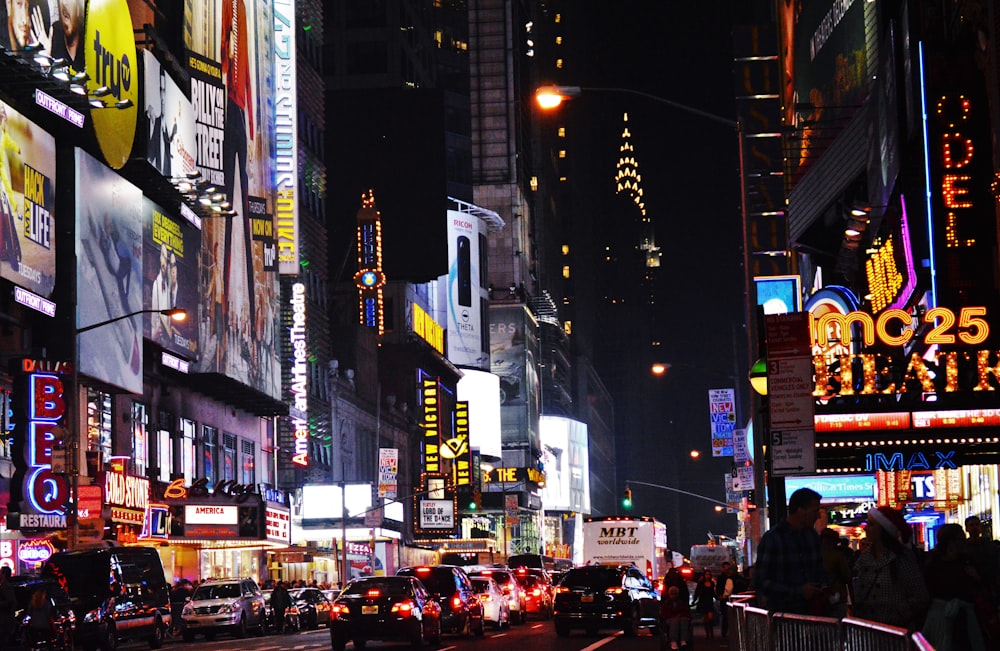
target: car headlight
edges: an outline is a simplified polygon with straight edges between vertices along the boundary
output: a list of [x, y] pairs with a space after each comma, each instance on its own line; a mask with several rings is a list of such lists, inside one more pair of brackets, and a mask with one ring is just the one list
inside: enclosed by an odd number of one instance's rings
[[219, 609], [219, 614], [228, 614], [237, 611], [237, 604], [233, 603], [229, 603], [231, 604], [226, 604], [222, 605]]
[[84, 622], [88, 623], [92, 623], [99, 622], [102, 617], [102, 609], [98, 608], [87, 612], [84, 616]]
[[194, 607], [189, 603], [183, 607], [182, 612], [182, 616], [193, 616], [195, 613]]

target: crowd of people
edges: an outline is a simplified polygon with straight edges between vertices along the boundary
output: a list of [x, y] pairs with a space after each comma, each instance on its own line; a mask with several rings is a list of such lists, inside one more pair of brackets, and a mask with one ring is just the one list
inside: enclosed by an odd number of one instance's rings
[[978, 516], [969, 516], [963, 526], [957, 523], [944, 524], [935, 530], [936, 545], [928, 552], [913, 547], [913, 531], [901, 511], [883, 505], [868, 512], [864, 538], [857, 550], [851, 550], [833, 529], [816, 530], [822, 496], [805, 487], [794, 492], [789, 499], [786, 519], [763, 535], [751, 573], [760, 604], [772, 611], [835, 617], [852, 616], [923, 633], [937, 650], [997, 648], [1000, 643], [1000, 546], [990, 538]]

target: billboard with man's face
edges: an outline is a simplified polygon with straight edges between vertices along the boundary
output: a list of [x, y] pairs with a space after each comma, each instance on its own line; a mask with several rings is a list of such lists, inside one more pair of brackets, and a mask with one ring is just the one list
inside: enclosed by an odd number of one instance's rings
[[55, 278], [55, 142], [53, 137], [0, 100], [0, 276], [37, 294], [48, 297], [52, 294]]

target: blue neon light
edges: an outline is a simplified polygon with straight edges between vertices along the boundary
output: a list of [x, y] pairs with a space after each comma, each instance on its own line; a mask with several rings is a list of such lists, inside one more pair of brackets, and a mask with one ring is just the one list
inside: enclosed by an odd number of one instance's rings
[[920, 96], [923, 125], [924, 165], [926, 189], [926, 201], [929, 253], [930, 273], [931, 274], [929, 308], [938, 306], [937, 297], [937, 285], [934, 243], [935, 238], [933, 222], [932, 195], [930, 169], [929, 139], [926, 88], [926, 74], [924, 64], [923, 42], [918, 42], [918, 52], [920, 87]]

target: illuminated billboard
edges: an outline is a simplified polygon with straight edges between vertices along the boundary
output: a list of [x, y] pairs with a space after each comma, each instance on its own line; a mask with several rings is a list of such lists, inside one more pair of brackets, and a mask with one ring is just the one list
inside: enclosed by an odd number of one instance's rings
[[185, 5], [184, 32], [196, 127], [196, 165], [202, 179], [211, 182], [227, 198], [236, 214], [233, 218], [205, 220], [202, 236], [202, 282], [207, 308], [201, 316], [201, 357], [192, 371], [206, 373], [221, 373], [279, 400], [281, 394], [280, 363], [274, 335], [279, 324], [279, 291], [274, 268], [273, 239], [269, 246], [265, 222], [274, 214], [274, 160], [275, 88], [273, 65], [273, 19], [270, 3], [253, 3], [242, 0], [210, 0]]
[[56, 248], [55, 225], [55, 141], [53, 137], [0, 100], [0, 276], [41, 296], [49, 297], [53, 290], [56, 270], [55, 257]]
[[782, 105], [786, 108], [783, 118], [786, 126], [796, 128], [789, 138], [787, 162], [791, 174], [800, 177], [833, 139], [831, 132], [844, 125], [866, 98], [872, 66], [874, 41], [866, 40], [866, 23], [875, 21], [876, 4], [871, 2], [834, 0], [803, 2], [783, 0], [778, 3], [778, 15], [782, 76]]
[[541, 460], [545, 476], [545, 485], [540, 489], [544, 510], [571, 511], [587, 514], [591, 512], [588, 430], [586, 423], [563, 417], [541, 416], [540, 420]]
[[176, 322], [164, 314], [144, 314], [143, 336], [188, 360], [196, 359], [199, 351], [198, 332], [200, 299], [198, 260], [201, 242], [201, 233], [185, 220], [171, 214], [145, 197], [142, 203], [143, 231], [143, 309], [159, 310], [177, 307], [187, 310], [188, 318]]
[[83, 44], [90, 89], [108, 89], [106, 100], [113, 102], [129, 102], [127, 108], [91, 109], [91, 117], [99, 146], [107, 164], [116, 169], [122, 168], [128, 160], [132, 150], [137, 125], [139, 96], [139, 72], [132, 21], [126, 0], [88, 0]]
[[485, 231], [478, 216], [453, 210], [447, 210], [448, 263], [448, 273], [446, 277], [446, 289], [448, 322], [447, 353], [448, 360], [459, 366], [477, 368], [484, 370], [488, 367], [489, 357], [486, 351], [483, 322], [483, 314], [487, 296], [481, 280], [482, 271], [481, 244], [484, 239]]
[[275, 140], [275, 219], [277, 231], [278, 259], [279, 270], [282, 275], [299, 275], [301, 271], [299, 264], [298, 183], [297, 105], [296, 97], [295, 0], [274, 0], [273, 41], [274, 68]]
[[196, 151], [197, 133], [193, 106], [191, 101], [166, 71], [150, 50], [142, 50], [143, 61], [145, 133], [146, 159], [149, 164], [167, 178], [183, 178], [196, 171]]
[[[77, 329], [144, 310], [143, 283], [143, 198], [141, 190], [125, 180], [102, 163], [80, 149], [75, 149], [76, 185]], [[142, 314], [102, 326], [78, 335], [79, 372], [133, 393], [142, 394], [143, 338]]]
[[463, 377], [459, 379], [457, 386], [457, 399], [468, 403], [470, 424], [470, 443], [473, 449], [478, 449], [481, 458], [497, 460], [501, 458], [501, 427], [499, 377], [490, 373], [468, 369], [463, 369]]
[[489, 310], [491, 372], [499, 377], [502, 416], [501, 427], [502, 444], [504, 449], [536, 449], [538, 445], [538, 430], [533, 425], [537, 420], [540, 408], [536, 362], [538, 355], [537, 321], [524, 306], [491, 306]]

